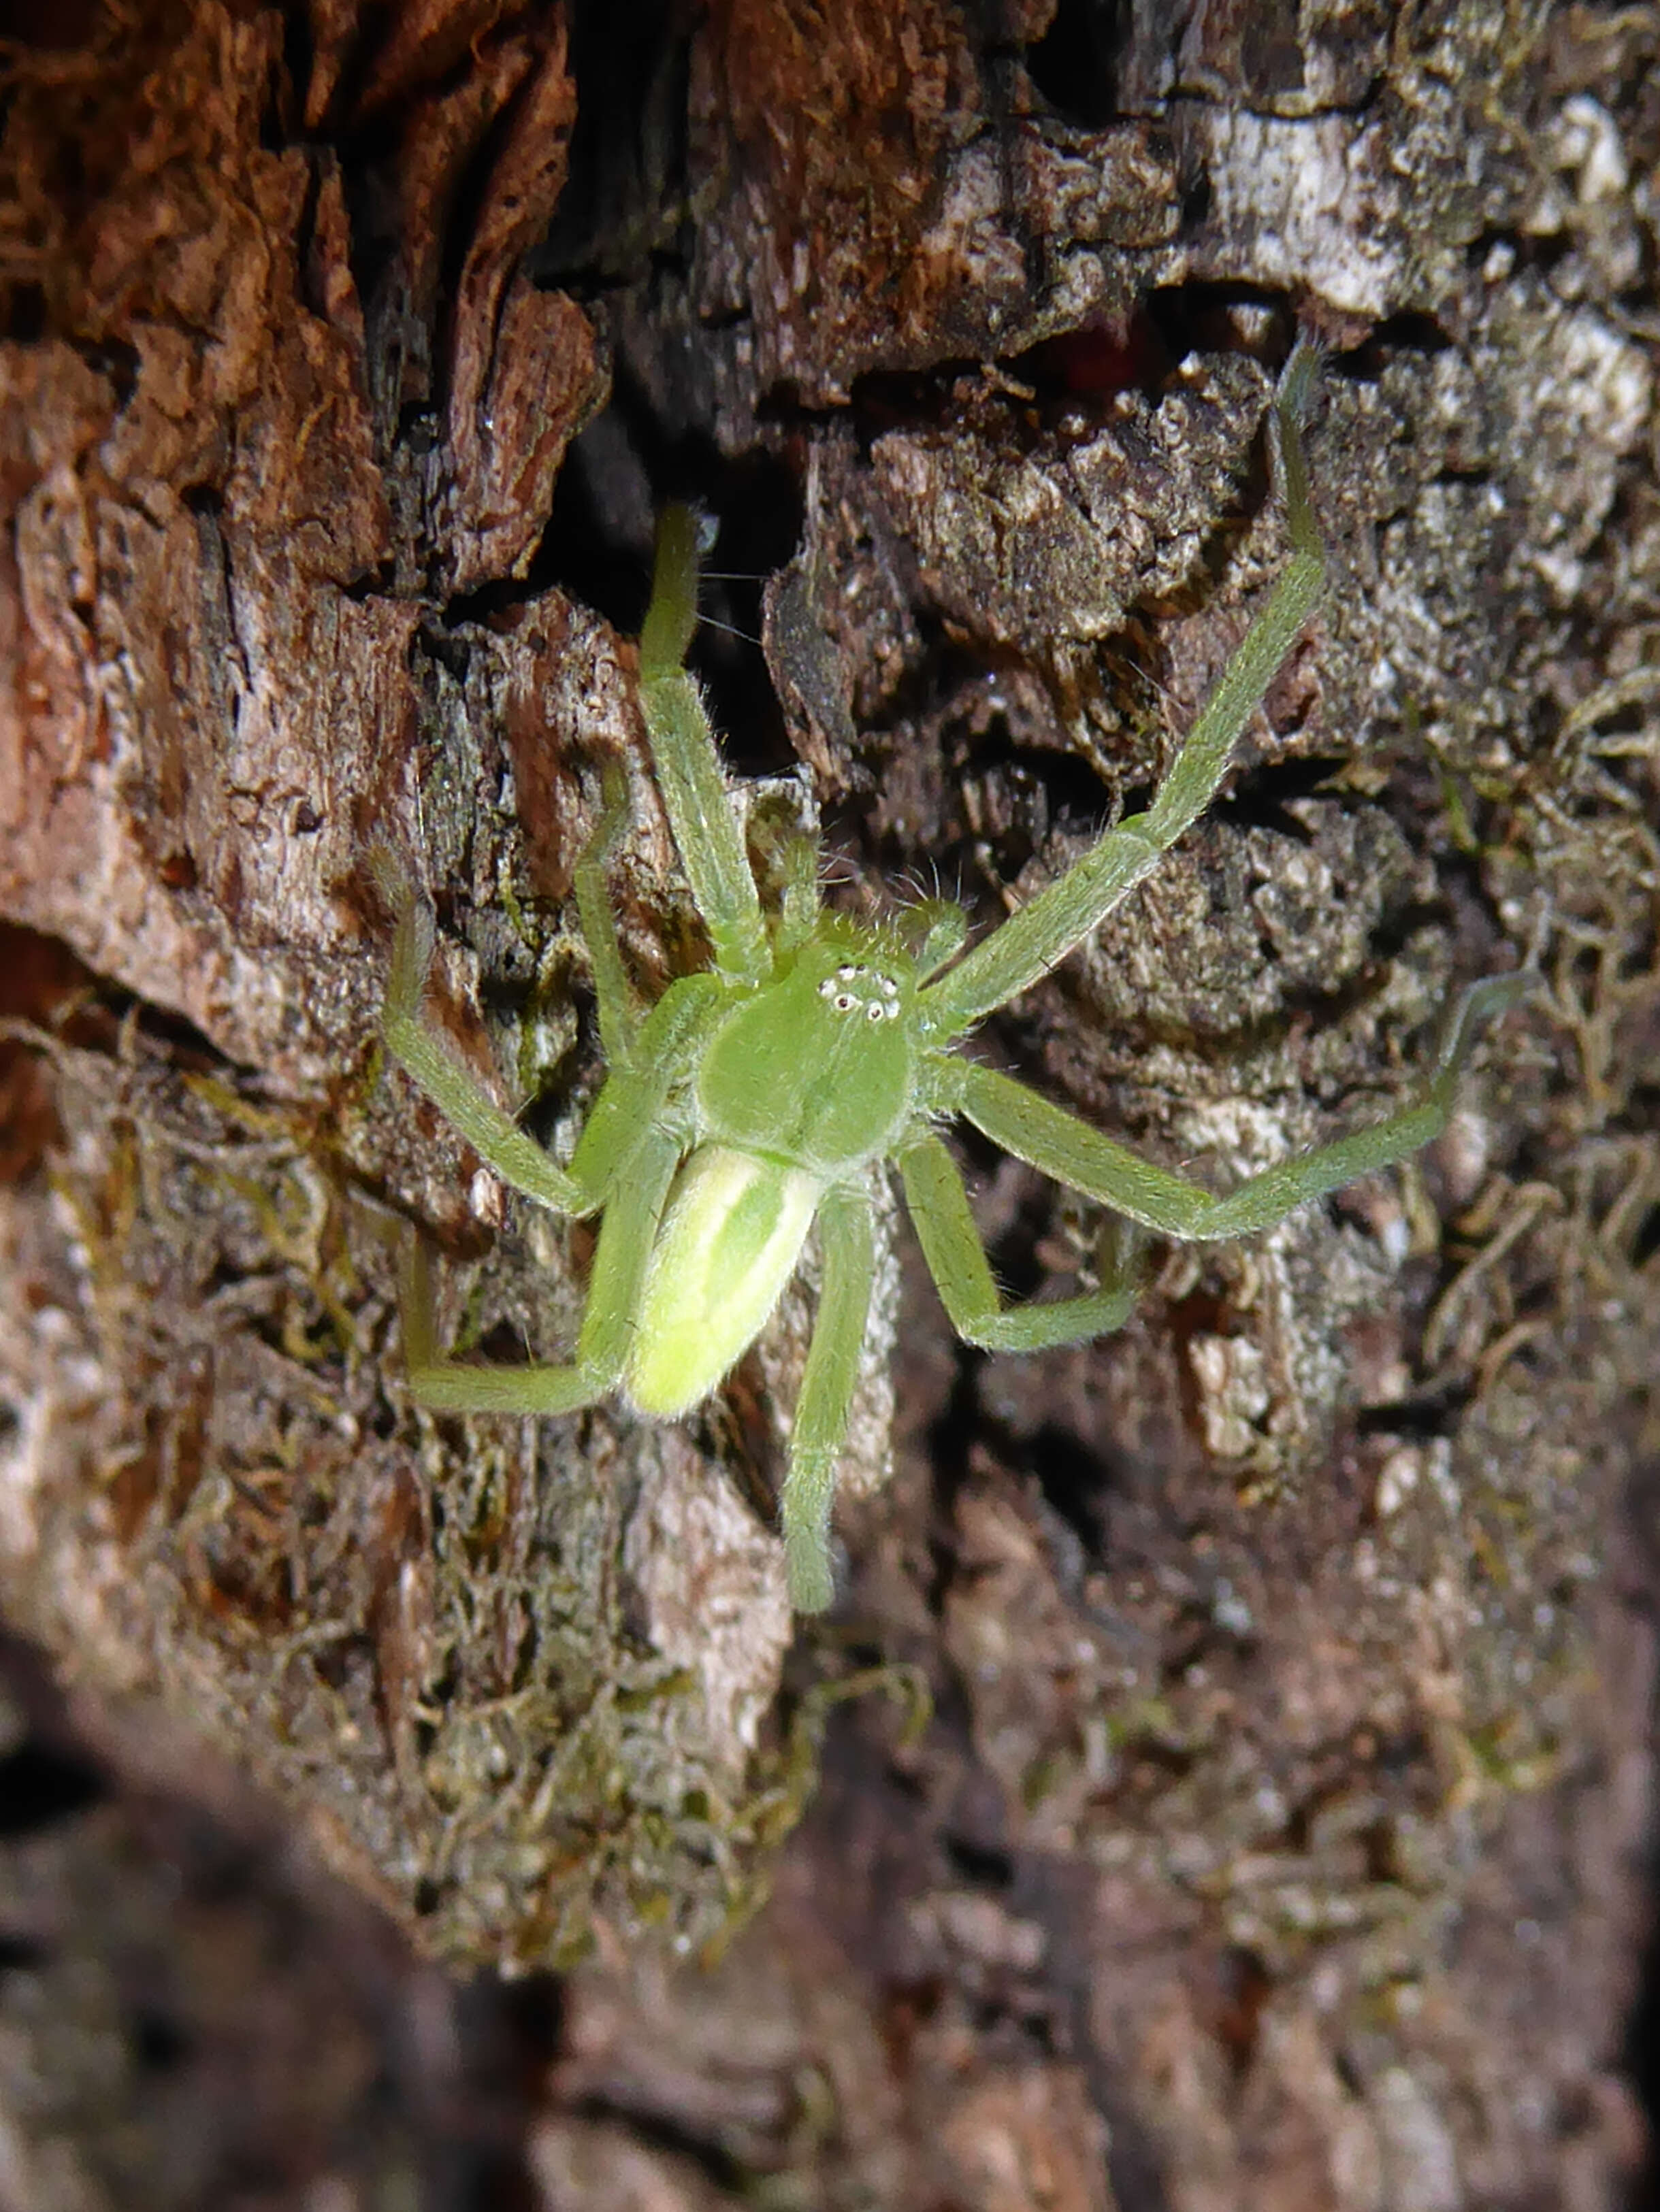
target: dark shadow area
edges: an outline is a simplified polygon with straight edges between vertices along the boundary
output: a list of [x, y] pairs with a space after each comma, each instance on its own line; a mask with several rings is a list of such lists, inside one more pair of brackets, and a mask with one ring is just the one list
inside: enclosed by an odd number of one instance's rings
[[1117, 0], [1059, 0], [1045, 34], [1025, 51], [1025, 66], [1032, 82], [1059, 117], [1088, 130], [1101, 129], [1116, 118], [1119, 112], [1119, 70], [1126, 39], [1124, 18], [1129, 11]]
[[30, 1645], [0, 1631], [0, 1700], [16, 1739], [0, 1762], [0, 2030], [10, 2072], [26, 2061], [39, 2085], [20, 2143], [26, 2165], [54, 2140], [103, 2202], [135, 2212], [216, 2212], [322, 2202], [408, 2204], [411, 2212], [536, 2212], [543, 2204], [525, 2149], [562, 2032], [559, 1984], [545, 1975], [509, 1984], [484, 1975], [461, 1984], [410, 1954], [376, 1913], [325, 1875], [258, 1792], [210, 1760], [201, 1769], [199, 1801], [136, 1775], [79, 1738], [70, 1706]]
[[104, 1778], [95, 1765], [70, 1750], [31, 1738], [0, 1761], [0, 1840], [22, 1835], [69, 1817], [99, 1802], [106, 1794]]
[[635, 276], [672, 242], [681, 217], [685, 161], [690, 15], [672, 0], [635, 0], [623, 7], [606, 0], [578, 0], [570, 11], [569, 64], [579, 91], [578, 113], [570, 142], [566, 179], [549, 234], [525, 265], [537, 281], [590, 299]]

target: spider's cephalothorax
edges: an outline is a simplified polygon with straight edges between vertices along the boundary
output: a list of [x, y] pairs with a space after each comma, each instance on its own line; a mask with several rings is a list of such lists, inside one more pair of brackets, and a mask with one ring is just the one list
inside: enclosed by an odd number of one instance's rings
[[1475, 984], [1461, 1000], [1420, 1101], [1216, 1194], [1139, 1157], [1024, 1086], [952, 1049], [970, 1028], [1043, 977], [1129, 893], [1215, 796], [1237, 742], [1320, 592], [1323, 558], [1306, 489], [1298, 423], [1315, 363], [1299, 347], [1280, 382], [1275, 420], [1293, 555], [1146, 812], [1122, 819], [1055, 882], [968, 952], [964, 915], [946, 901], [926, 902], [891, 930], [871, 929], [820, 906], [817, 847], [800, 838], [784, 854], [784, 889], [775, 911], [764, 910], [705, 713], [683, 663], [696, 622], [698, 520], [684, 508], [666, 514], [641, 651], [641, 696], [658, 782], [713, 955], [708, 969], [675, 980], [642, 1017], [628, 986], [603, 874], [621, 816], [617, 799], [575, 873], [580, 917], [592, 959], [607, 1077], [567, 1169], [558, 1166], [482, 1090], [421, 1018], [434, 934], [430, 912], [384, 848], [375, 867], [398, 921], [382, 1023], [387, 1048], [498, 1175], [525, 1194], [566, 1215], [604, 1214], [574, 1360], [496, 1369], [444, 1359], [435, 1346], [423, 1248], [412, 1245], [404, 1297], [405, 1346], [414, 1395], [433, 1408], [557, 1414], [621, 1391], [643, 1413], [673, 1419], [712, 1392], [768, 1321], [818, 1223], [823, 1287], [793, 1429], [781, 1511], [792, 1596], [805, 1611], [830, 1602], [828, 1517], [867, 1322], [876, 1261], [874, 1179], [894, 1162], [929, 1267], [954, 1325], [976, 1346], [1037, 1351], [1120, 1327], [1135, 1296], [1127, 1244], [1104, 1239], [1100, 1287], [1047, 1304], [1003, 1306], [939, 1122], [960, 1115], [1006, 1149], [1139, 1227], [1183, 1240], [1228, 1237], [1268, 1228], [1297, 1206], [1417, 1149], [1444, 1127], [1475, 1022], [1517, 988], [1514, 976]]
[[861, 1180], [900, 1143], [916, 1093], [915, 964], [885, 938], [828, 916], [804, 945], [780, 954], [773, 976], [757, 988], [733, 987], [715, 1015], [687, 1094], [690, 1156], [678, 1173], [650, 1257], [623, 1386], [641, 1411], [673, 1419], [705, 1397], [754, 1339], [794, 1274], [815, 1213], [831, 1187]]

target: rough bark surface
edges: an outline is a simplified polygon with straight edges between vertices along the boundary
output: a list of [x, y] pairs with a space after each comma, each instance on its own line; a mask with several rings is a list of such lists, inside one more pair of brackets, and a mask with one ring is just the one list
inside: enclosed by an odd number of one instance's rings
[[[1645, 8], [1088, 7], [1080, 0], [737, 0], [629, 10], [436, 0], [393, 10], [176, 3], [53, 26], [9, 50], [0, 149], [0, 1604], [12, 1629], [0, 1862], [0, 2207], [777, 2204], [986, 2212], [1528, 2212], [1628, 2202], [1646, 2142], [1622, 2053], [1649, 1929], [1660, 1328], [1660, 509], [1653, 479], [1660, 13]], [[570, 871], [618, 765], [635, 806], [614, 877], [629, 963], [648, 993], [702, 956], [644, 757], [631, 677], [654, 504], [691, 491], [723, 520], [722, 567], [766, 566], [765, 656], [711, 633], [703, 672], [757, 804], [828, 822], [849, 902], [937, 876], [988, 924], [1053, 875], [1161, 771], [1286, 556], [1263, 443], [1271, 379], [1298, 320], [1333, 349], [1309, 435], [1331, 586], [1248, 738], [1224, 801], [1088, 948], [988, 1028], [980, 1048], [1160, 1159], [1225, 1180], [1406, 1097], [1456, 988], [1531, 957], [1545, 986], [1489, 1039], [1443, 1142], [1245, 1247], [1171, 1250], [1119, 1338], [1043, 1359], [981, 1358], [952, 1342], [903, 1231], [867, 1350], [835, 1614], [793, 1628], [769, 1506], [812, 1312], [812, 1276], [720, 1396], [688, 1423], [434, 1421], [401, 1389], [392, 1275], [401, 1216], [454, 1261], [454, 1328], [499, 1354], [569, 1342], [589, 1241], [505, 1198], [375, 1047], [386, 916], [365, 855], [389, 842], [431, 890], [441, 923], [436, 1016], [550, 1144], [569, 1140], [601, 1072]], [[1071, 1274], [1096, 1224], [1027, 1172], [970, 1152], [1001, 1278], [1024, 1293]]]

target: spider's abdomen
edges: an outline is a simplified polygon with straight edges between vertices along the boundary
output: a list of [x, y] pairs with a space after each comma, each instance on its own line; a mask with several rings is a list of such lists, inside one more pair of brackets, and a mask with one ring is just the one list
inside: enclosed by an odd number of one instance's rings
[[660, 1418], [677, 1419], [712, 1391], [765, 1324], [794, 1270], [824, 1186], [818, 1179], [798, 1170], [715, 1145], [702, 1145], [684, 1163], [675, 1182], [650, 1258], [625, 1377], [627, 1393], [640, 1410]]
[[696, 1087], [703, 1133], [713, 1141], [785, 1161], [821, 1178], [830, 1178], [890, 1151], [910, 1110], [915, 1079], [913, 988], [905, 963], [897, 959], [849, 957], [850, 948], [831, 943], [810, 946], [787, 976], [765, 987], [738, 1006], [714, 1036], [700, 1067]]

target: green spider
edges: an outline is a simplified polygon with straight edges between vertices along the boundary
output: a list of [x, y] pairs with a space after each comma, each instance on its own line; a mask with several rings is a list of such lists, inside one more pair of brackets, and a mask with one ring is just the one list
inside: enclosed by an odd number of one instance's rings
[[969, 951], [964, 913], [939, 899], [876, 927], [820, 905], [817, 845], [800, 837], [787, 848], [778, 910], [764, 911], [705, 710], [684, 661], [696, 622], [699, 520], [686, 509], [669, 509], [660, 528], [654, 588], [640, 643], [640, 693], [658, 784], [713, 955], [709, 968], [674, 980], [642, 1019], [634, 1007], [603, 875], [622, 812], [615, 799], [575, 872], [580, 923], [590, 953], [607, 1075], [568, 1167], [559, 1166], [500, 1109], [421, 1018], [435, 937], [432, 913], [384, 849], [375, 867], [397, 921], [382, 1024], [386, 1048], [502, 1180], [561, 1215], [603, 1213], [574, 1361], [497, 1369], [444, 1359], [436, 1347], [427, 1261], [417, 1239], [404, 1283], [404, 1339], [410, 1391], [427, 1407], [471, 1413], [565, 1414], [620, 1392], [642, 1413], [674, 1420], [714, 1390], [774, 1313], [817, 1222], [823, 1284], [794, 1424], [781, 1510], [792, 1600], [806, 1613], [830, 1604], [829, 1514], [867, 1323], [876, 1264], [875, 1180], [892, 1161], [941, 1300], [959, 1334], [979, 1347], [1030, 1352], [1083, 1340], [1122, 1326], [1137, 1292], [1128, 1242], [1104, 1243], [1100, 1287], [1048, 1303], [1004, 1307], [940, 1124], [960, 1115], [1006, 1150], [1140, 1229], [1180, 1240], [1231, 1238], [1269, 1228], [1298, 1206], [1415, 1151], [1444, 1128], [1477, 1020], [1515, 991], [1514, 975], [1477, 983], [1460, 1000], [1421, 1102], [1250, 1177], [1221, 1197], [1143, 1159], [1016, 1081], [953, 1050], [977, 1024], [1044, 977], [1122, 902], [1214, 798], [1239, 738], [1321, 592], [1323, 554], [1308, 495], [1299, 427], [1316, 356], [1299, 345], [1282, 377], [1275, 404], [1281, 477], [1294, 552], [1147, 810], [1110, 828], [1089, 853]]

